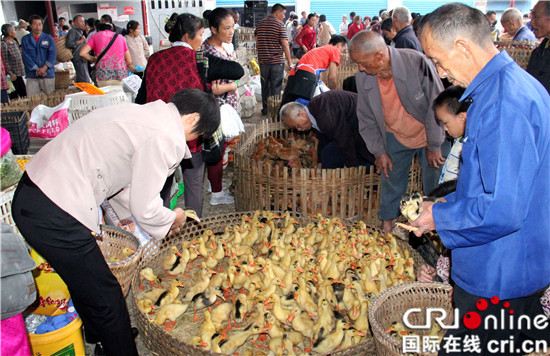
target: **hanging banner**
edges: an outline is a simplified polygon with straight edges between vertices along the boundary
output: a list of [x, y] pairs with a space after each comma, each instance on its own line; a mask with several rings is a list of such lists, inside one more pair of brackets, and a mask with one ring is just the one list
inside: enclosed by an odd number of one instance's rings
[[132, 6], [125, 6], [124, 9], [124, 14], [127, 15], [134, 14], [134, 7]]

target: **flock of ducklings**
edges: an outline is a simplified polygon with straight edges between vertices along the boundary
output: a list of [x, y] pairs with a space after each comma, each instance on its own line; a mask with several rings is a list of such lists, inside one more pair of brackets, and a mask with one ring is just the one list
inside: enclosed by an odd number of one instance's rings
[[[251, 216], [243, 215], [240, 224], [225, 227], [225, 232], [216, 234], [206, 228], [196, 240], [186, 240], [172, 247], [163, 259], [161, 273], [149, 267], [140, 270], [141, 290], [144, 284], [158, 285], [138, 295], [137, 306], [155, 325], [163, 325], [168, 332], [186, 311], [193, 312], [198, 332], [185, 341], [189, 344], [219, 353], [232, 354], [248, 341], [254, 345], [254, 354], [290, 355], [314, 353], [327, 353], [354, 345], [362, 341], [369, 331], [368, 308], [372, 299], [391, 286], [415, 280], [413, 260], [407, 249], [401, 249], [392, 234], [382, 235], [377, 231], [370, 231], [362, 221], [347, 229], [338, 218], [323, 218], [319, 213], [304, 227], [288, 213], [281, 216], [265, 211], [257, 211]], [[156, 275], [169, 276], [169, 288], [161, 288], [161, 280]]]

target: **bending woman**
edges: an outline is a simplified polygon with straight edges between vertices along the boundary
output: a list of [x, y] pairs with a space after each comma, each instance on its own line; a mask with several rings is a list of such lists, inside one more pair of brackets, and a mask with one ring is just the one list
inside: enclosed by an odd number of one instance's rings
[[96, 235], [100, 233], [98, 207], [109, 196], [121, 207], [129, 211], [143, 229], [159, 241], [171, 232], [178, 232], [185, 222], [184, 211], [178, 208], [173, 211], [163, 207], [159, 194], [167, 176], [173, 172], [182, 159], [191, 157], [186, 141], [195, 139], [202, 134], [211, 134], [220, 124], [219, 109], [213, 95], [190, 89], [177, 92], [168, 103], [158, 101], [145, 105], [127, 104], [95, 110], [77, 121], [36, 154], [28, 164], [14, 196], [12, 210], [14, 219], [25, 240], [50, 263], [67, 285], [75, 306], [84, 324], [87, 343], [101, 343], [106, 355], [138, 355], [122, 290], [116, 278], [110, 270], [96, 242]]

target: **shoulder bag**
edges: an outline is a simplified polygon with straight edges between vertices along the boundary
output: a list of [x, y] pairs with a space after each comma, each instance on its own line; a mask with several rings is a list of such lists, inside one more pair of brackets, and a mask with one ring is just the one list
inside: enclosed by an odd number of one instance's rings
[[90, 72], [90, 77], [95, 85], [97, 85], [96, 74], [96, 69], [97, 65], [103, 57], [113, 44], [116, 39], [119, 35], [115, 33], [115, 34], [111, 40], [106, 48], [101, 52], [97, 58], [96, 62], [92, 68]]

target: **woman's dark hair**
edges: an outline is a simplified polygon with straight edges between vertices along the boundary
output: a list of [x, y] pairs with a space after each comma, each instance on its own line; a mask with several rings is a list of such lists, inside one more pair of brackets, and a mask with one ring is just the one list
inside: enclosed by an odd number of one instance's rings
[[170, 100], [177, 108], [180, 115], [190, 114], [195, 112], [199, 114], [200, 118], [192, 132], [206, 135], [210, 135], [217, 130], [220, 124], [220, 112], [218, 103], [213, 94], [207, 93], [197, 89], [182, 89], [175, 94]]
[[310, 13], [307, 18], [308, 23], [311, 19], [312, 18], [317, 17], [317, 14], [313, 13]]
[[393, 24], [393, 19], [390, 17], [389, 17], [384, 20], [383, 20], [381, 24], [381, 28], [382, 30], [391, 31]]
[[169, 41], [173, 43], [176, 42], [181, 41], [184, 35], [187, 34], [191, 39], [195, 38], [196, 34], [200, 29], [205, 27], [205, 24], [203, 20], [196, 16], [188, 13], [184, 13], [179, 15], [174, 12], [168, 21], [165, 26], [165, 31], [169, 33]]
[[95, 28], [95, 23], [96, 19], [92, 18], [88, 18], [86, 21], [86, 24], [91, 28]]
[[5, 24], [1, 26], [1, 32], [2, 36], [6, 37], [9, 33], [9, 28], [14, 26], [10, 24]]
[[326, 16], [325, 14], [321, 14], [319, 17], [319, 21], [322, 22], [326, 22], [327, 18], [326, 20]]
[[110, 15], [106, 14], [105, 14], [103, 15], [102, 15], [100, 19], [103, 20], [108, 23], [112, 23], [112, 17]]
[[436, 98], [433, 103], [434, 110], [440, 107], [445, 108], [449, 113], [453, 115], [457, 115], [460, 113], [466, 112], [470, 106], [470, 102], [467, 100], [461, 102], [459, 101], [465, 91], [464, 87], [454, 85], [454, 86], [449, 87], [440, 93]]
[[100, 22], [96, 27], [97, 32], [99, 32], [107, 30], [113, 30], [113, 25], [110, 23], [108, 23]]
[[134, 20], [130, 20], [127, 25], [127, 30], [128, 32], [136, 30], [139, 25], [140, 25], [139, 22], [138, 22]]
[[379, 21], [379, 17], [377, 16], [373, 16], [372, 21]]
[[346, 37], [339, 35], [332, 35], [330, 41], [329, 39], [329, 44], [334, 46], [338, 44], [339, 43], [343, 43], [345, 46], [348, 43]]
[[292, 25], [294, 27], [298, 27], [298, 21], [297, 20], [293, 20]]
[[70, 30], [70, 26], [68, 25], [63, 25], [63, 28], [61, 28], [65, 31], [66, 31]]
[[214, 9], [208, 16], [208, 18], [209, 26], [218, 29], [224, 19], [228, 17], [232, 17], [233, 15], [231, 11], [225, 8], [217, 7], [219, 8]]

